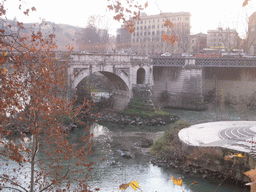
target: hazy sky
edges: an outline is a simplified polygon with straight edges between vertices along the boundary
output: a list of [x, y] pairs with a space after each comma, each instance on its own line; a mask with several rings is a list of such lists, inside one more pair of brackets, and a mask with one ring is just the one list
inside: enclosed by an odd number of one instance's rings
[[[246, 25], [245, 22], [246, 15], [251, 15], [256, 9], [256, 0], [251, 0], [246, 8], [242, 8], [242, 4], [244, 0], [148, 0], [149, 6], [145, 11], [148, 15], [153, 14], [157, 14], [161, 12], [190, 12], [191, 16], [191, 34], [202, 32], [207, 34], [207, 30], [215, 29], [220, 26], [225, 28], [228, 27], [237, 29], [241, 36], [244, 34]], [[19, 21], [28, 22], [39, 22], [41, 18], [49, 21], [83, 27], [87, 26], [88, 17], [91, 15], [100, 15], [104, 17], [100, 23], [102, 27], [110, 29], [110, 33], [115, 34], [116, 28], [120, 26], [120, 24], [112, 19], [113, 15], [108, 12], [106, 7], [107, 3], [107, 0], [23, 0], [27, 3], [23, 6], [36, 6], [37, 11], [32, 13], [29, 17], [25, 17], [18, 14], [17, 8], [18, 0], [8, 0], [6, 4], [10, 13], [9, 18], [13, 19], [15, 15]], [[138, 0], [143, 4], [147, 0]], [[16, 6], [16, 9], [12, 8]]]

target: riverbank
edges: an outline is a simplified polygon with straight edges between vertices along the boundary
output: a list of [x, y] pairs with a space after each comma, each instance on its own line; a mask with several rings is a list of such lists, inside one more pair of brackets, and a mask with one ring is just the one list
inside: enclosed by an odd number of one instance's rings
[[[203, 161], [197, 162], [191, 159], [187, 158], [180, 158], [176, 156], [172, 156], [172, 158], [165, 159], [161, 159], [152, 155], [150, 151], [151, 144], [159, 139], [164, 135], [164, 131], [156, 132], [147, 132], [133, 131], [129, 132], [119, 130], [121, 131], [109, 132], [108, 134], [109, 138], [107, 142], [107, 146], [112, 150], [115, 157], [124, 158], [132, 158], [131, 161], [135, 158], [147, 158], [154, 166], [161, 167], [165, 169], [170, 169], [174, 168], [190, 176], [195, 176], [204, 179], [208, 180], [209, 182], [218, 184], [224, 181], [227, 184], [231, 184], [241, 188], [245, 187], [246, 188], [244, 184], [249, 181], [241, 181], [233, 177], [233, 175], [227, 175], [226, 171], [222, 172], [211, 169], [210, 163], [213, 163], [208, 160], [204, 162]], [[126, 157], [127, 156], [121, 157], [120, 152], [124, 152], [129, 154], [132, 156]], [[103, 136], [99, 139], [103, 140]], [[97, 141], [95, 144], [98, 145]], [[227, 169], [228, 171], [228, 165]]]
[[136, 125], [143, 126], [161, 126], [173, 123], [179, 119], [179, 116], [175, 115], [169, 114], [166, 112], [165, 111], [166, 114], [155, 113], [155, 115], [149, 116], [142, 112], [141, 114], [135, 114], [137, 113], [132, 114], [128, 114], [124, 112], [122, 113], [111, 110], [103, 110], [102, 112], [101, 110], [101, 115], [95, 120], [100, 123], [104, 123], [109, 122], [114, 123], [120, 125], [120, 124], [125, 125], [133, 125], [138, 126]]

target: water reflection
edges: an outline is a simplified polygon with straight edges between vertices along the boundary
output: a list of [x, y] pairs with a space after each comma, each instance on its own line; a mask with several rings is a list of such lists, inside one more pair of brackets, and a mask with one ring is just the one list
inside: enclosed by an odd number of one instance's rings
[[102, 135], [104, 136], [108, 136], [110, 133], [109, 129], [107, 127], [100, 125], [96, 123], [95, 123], [90, 127], [90, 131], [93, 135], [95, 139], [96, 138]]

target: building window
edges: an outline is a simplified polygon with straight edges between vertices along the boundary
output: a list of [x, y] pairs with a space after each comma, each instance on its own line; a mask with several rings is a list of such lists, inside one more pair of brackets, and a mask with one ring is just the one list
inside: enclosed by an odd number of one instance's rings
[[149, 30], [148, 35], [150, 35], [151, 34]]
[[143, 26], [141, 26], [140, 28], [142, 31], [143, 27]]
[[146, 36], [146, 32], [144, 32], [144, 36]]
[[155, 25], [152, 25], [152, 29], [155, 29]]
[[146, 27], [148, 26], [144, 26], [144, 29], [148, 28]]
[[143, 24], [143, 21], [141, 21], [141, 24]]
[[148, 29], [151, 29], [151, 26], [149, 24]]
[[153, 23], [155, 23], [155, 20], [153, 20]]
[[154, 32], [153, 30], [152, 35], [155, 35], [155, 31]]
[[139, 27], [137, 27], [137, 30], [139, 30]]

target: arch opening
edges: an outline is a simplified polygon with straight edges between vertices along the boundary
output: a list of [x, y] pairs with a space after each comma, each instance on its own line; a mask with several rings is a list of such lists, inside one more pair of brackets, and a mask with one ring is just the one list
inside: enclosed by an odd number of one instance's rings
[[144, 68], [139, 68], [137, 71], [137, 84], [145, 84], [145, 73], [146, 73]]
[[80, 102], [78, 103], [82, 104], [85, 96], [87, 100], [88, 99], [93, 99], [93, 100], [96, 104], [102, 102], [102, 100], [106, 101], [109, 100], [107, 99], [112, 100], [113, 106], [111, 106], [115, 109], [122, 110], [129, 101], [130, 99], [130, 92], [128, 87], [124, 81], [118, 76], [115, 74], [110, 72], [101, 71], [94, 73], [91, 75], [85, 77], [80, 81], [76, 87], [76, 92], [77, 98]]

